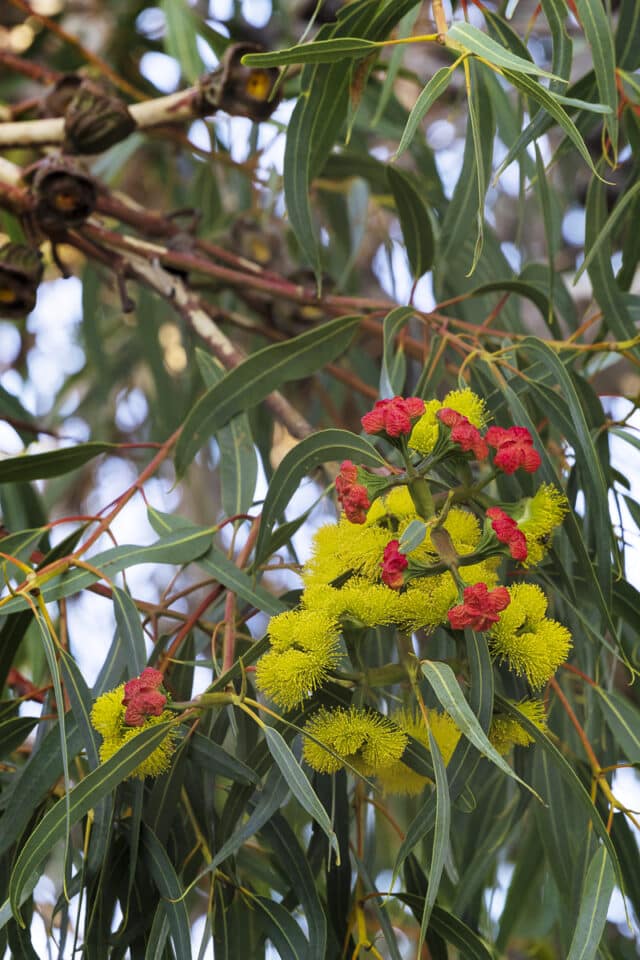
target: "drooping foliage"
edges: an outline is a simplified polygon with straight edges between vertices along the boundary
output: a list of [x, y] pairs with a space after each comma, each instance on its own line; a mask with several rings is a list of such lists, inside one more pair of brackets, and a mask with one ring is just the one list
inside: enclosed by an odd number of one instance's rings
[[640, 6], [634, 0], [366, 1], [218, 5], [184, 0], [93, 2], [7, 0], [0, 12], [0, 495], [3, 586], [0, 601], [0, 953], [14, 956], [193, 957], [377, 958], [607, 957], [623, 960], [637, 955], [640, 886], [639, 821], [625, 798], [640, 762], [639, 652], [637, 414], [639, 357]]

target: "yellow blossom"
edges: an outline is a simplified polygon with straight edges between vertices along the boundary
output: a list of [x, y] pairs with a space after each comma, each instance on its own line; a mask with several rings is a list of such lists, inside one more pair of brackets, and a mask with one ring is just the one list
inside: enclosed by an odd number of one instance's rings
[[[124, 720], [126, 709], [123, 703], [125, 684], [103, 694], [94, 702], [90, 717], [93, 726], [103, 739], [99, 752], [100, 761], [104, 763], [114, 755], [118, 749], [128, 742], [139, 733], [174, 717], [172, 711], [164, 711], [160, 716], [148, 716], [142, 725], [134, 726], [125, 725]], [[147, 776], [156, 777], [168, 770], [176, 745], [176, 731], [170, 730], [155, 750], [126, 777], [143, 779]]]
[[339, 632], [336, 620], [325, 613], [314, 608], [302, 610], [298, 609], [286, 611], [271, 618], [268, 630], [272, 647], [278, 650], [284, 650], [294, 646], [300, 646], [304, 649], [311, 649], [317, 647], [324, 647], [328, 640], [332, 646], [337, 641]]
[[312, 548], [312, 554], [305, 566], [302, 576], [305, 586], [329, 584], [348, 573], [358, 574], [373, 581], [379, 581], [381, 571], [380, 566], [385, 546], [393, 536], [391, 532], [377, 526], [360, 525], [352, 524], [343, 517], [338, 524], [329, 524], [319, 528], [316, 532]]
[[546, 554], [553, 530], [561, 524], [568, 510], [568, 501], [565, 495], [552, 484], [542, 484], [533, 497], [525, 500], [524, 513], [518, 520], [518, 527], [526, 537], [527, 543], [527, 557], [523, 564], [528, 567], [538, 564]]
[[[341, 708], [330, 710], [322, 708], [305, 724], [304, 731], [315, 738], [305, 737], [303, 751], [304, 760], [314, 769], [323, 773], [333, 773], [340, 769], [346, 762], [364, 776], [370, 776], [391, 765], [400, 758], [407, 744], [407, 736], [395, 723], [383, 716], [364, 709], [352, 707], [348, 709]], [[331, 753], [319, 744], [324, 744], [335, 753]]]
[[311, 586], [306, 589], [302, 598], [303, 606], [316, 610], [320, 610], [339, 621], [347, 619], [361, 623], [363, 627], [372, 627], [380, 625], [387, 625], [397, 622], [403, 606], [403, 596], [396, 591], [382, 584], [374, 584], [360, 577], [354, 577], [343, 587], [338, 589], [327, 586]]
[[[378, 778], [386, 793], [406, 795], [418, 795], [426, 784], [430, 782], [428, 778], [419, 774], [402, 761], [399, 760], [377, 773]], [[442, 755], [444, 763], [448, 764], [462, 733], [448, 714], [430, 708], [427, 712], [429, 727]], [[403, 710], [393, 714], [392, 719], [401, 729], [430, 750], [430, 744], [427, 727], [421, 715], [409, 710]]]
[[336, 620], [319, 609], [304, 609], [284, 612], [272, 618], [269, 628], [272, 649], [262, 656], [256, 667], [256, 682], [258, 687], [277, 704], [285, 709], [291, 709], [301, 703], [308, 694], [326, 682], [330, 670], [337, 666], [341, 658], [340, 633]]
[[458, 591], [450, 572], [439, 574], [414, 579], [410, 581], [406, 590], [401, 596], [402, 602], [397, 621], [402, 628], [409, 633], [422, 628], [433, 628], [446, 620], [447, 611], [455, 604], [458, 596]]
[[424, 455], [431, 453], [437, 441], [439, 429], [439, 423], [437, 416], [438, 410], [446, 408], [452, 409], [466, 417], [470, 423], [480, 429], [486, 425], [488, 418], [483, 400], [469, 389], [469, 387], [461, 390], [454, 390], [449, 392], [442, 402], [435, 400], [429, 401], [425, 406], [425, 412], [414, 426], [408, 441], [409, 446]]
[[541, 688], [553, 675], [560, 664], [566, 660], [571, 644], [570, 634], [566, 627], [555, 621], [545, 617], [547, 601], [543, 591], [535, 584], [519, 584], [508, 588], [511, 599], [508, 607], [500, 613], [500, 619], [489, 631], [489, 644], [492, 654], [500, 661], [505, 661], [516, 674], [526, 676], [533, 689]]
[[[489, 738], [494, 747], [503, 755], [509, 752], [514, 745], [527, 746], [534, 742], [534, 738], [518, 720], [508, 715], [498, 715], [493, 717], [489, 733]], [[546, 718], [544, 704], [541, 700], [525, 700], [513, 704], [527, 719], [543, 732], [547, 731]]]
[[374, 501], [368, 512], [366, 523], [370, 524], [379, 522], [387, 516], [398, 518], [410, 517], [414, 520], [417, 516], [415, 505], [406, 485], [402, 485], [393, 488]]

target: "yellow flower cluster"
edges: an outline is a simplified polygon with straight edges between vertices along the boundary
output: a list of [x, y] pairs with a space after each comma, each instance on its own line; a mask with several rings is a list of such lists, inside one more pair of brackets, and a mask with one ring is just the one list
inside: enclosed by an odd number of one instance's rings
[[[507, 515], [499, 509], [483, 521], [459, 503], [464, 487], [439, 518], [420, 459], [409, 453], [406, 475], [372, 479], [356, 517], [343, 514], [337, 524], [326, 524], [315, 533], [310, 557], [302, 572], [303, 590], [299, 608], [273, 617], [269, 629], [271, 648], [256, 665], [257, 687], [283, 709], [293, 709], [330, 679], [343, 657], [342, 630], [394, 626], [408, 634], [446, 624], [451, 609], [464, 607], [466, 588], [483, 585], [472, 598], [478, 603], [499, 585], [498, 570], [506, 552], [529, 567], [544, 558], [553, 530], [560, 524], [569, 506], [565, 496], [551, 484], [541, 484], [535, 496], [525, 499]], [[427, 781], [400, 760], [409, 735], [428, 747], [429, 739], [424, 719], [405, 711], [390, 719], [362, 709], [322, 709], [307, 723], [304, 757], [315, 770], [331, 774], [347, 763], [366, 776], [376, 773], [386, 792], [418, 793]], [[508, 589], [510, 601], [490, 630], [485, 627], [493, 621], [480, 611], [476, 620], [487, 634], [492, 655], [528, 681], [533, 690], [543, 687], [567, 656], [571, 643], [568, 629], [545, 616], [548, 601], [538, 586], [519, 584]], [[453, 409], [478, 430], [486, 428], [489, 416], [483, 400], [469, 389], [450, 391], [442, 401], [430, 400], [405, 442], [421, 456], [440, 453], [440, 410]], [[489, 734], [499, 752], [506, 753], [514, 744], [527, 745], [531, 738], [519, 721], [497, 714]], [[450, 716], [429, 711], [429, 726], [447, 763], [461, 734]], [[398, 542], [411, 524], [420, 519], [426, 532], [423, 541], [406, 555]], [[368, 482], [364, 473], [345, 460], [339, 492], [344, 506], [349, 484]], [[544, 710], [536, 700], [516, 705], [539, 729], [544, 729]], [[394, 442], [405, 458], [408, 449]], [[528, 556], [522, 561], [525, 539]], [[368, 496], [375, 497], [367, 511]]]
[[427, 402], [425, 406], [425, 412], [415, 424], [408, 440], [408, 445], [413, 449], [426, 456], [433, 451], [438, 437], [439, 429], [439, 422], [436, 416], [439, 410], [449, 408], [465, 416], [472, 425], [480, 429], [486, 425], [489, 418], [483, 400], [467, 387], [466, 389], [449, 391], [442, 402], [435, 400]]
[[[126, 709], [123, 702], [125, 684], [121, 685], [97, 698], [91, 712], [91, 723], [103, 739], [99, 752], [100, 761], [104, 763], [115, 754], [117, 750], [141, 732], [172, 718], [174, 714], [170, 711], [164, 711], [158, 716], [148, 716], [142, 725], [134, 726], [125, 725], [124, 720]], [[136, 778], [143, 779], [147, 776], [156, 777], [164, 773], [168, 770], [176, 744], [174, 731], [170, 731], [153, 752], [129, 774], [127, 778]]]
[[[510, 716], [504, 715], [494, 715], [489, 732], [489, 739], [498, 752], [503, 755], [509, 752], [513, 746], [528, 746], [535, 741], [522, 724]], [[546, 718], [543, 701], [539, 700], [525, 700], [512, 705], [542, 732], [547, 732]]]
[[304, 760], [314, 769], [323, 773], [335, 773], [347, 763], [363, 776], [377, 774], [399, 760], [407, 745], [407, 736], [393, 721], [379, 714], [353, 707], [348, 709], [341, 708], [332, 710], [320, 709], [305, 725], [304, 732], [309, 735], [305, 737], [303, 751]]
[[305, 588], [316, 585], [327, 585], [348, 575], [359, 575], [373, 581], [380, 581], [380, 563], [385, 547], [393, 535], [389, 530], [379, 526], [352, 524], [343, 516], [337, 524], [328, 524], [321, 527], [316, 531], [312, 555], [305, 565], [302, 576]]
[[546, 618], [547, 600], [542, 590], [535, 584], [519, 584], [508, 588], [511, 602], [500, 614], [500, 619], [491, 629], [488, 636], [490, 651], [500, 662], [505, 661], [516, 674], [525, 676], [533, 689], [539, 689], [551, 678], [557, 669], [567, 658], [571, 643], [569, 630], [557, 621]]
[[307, 695], [326, 682], [330, 670], [336, 667], [341, 658], [340, 633], [336, 620], [317, 608], [284, 612], [272, 618], [269, 629], [271, 648], [259, 661], [256, 668], [256, 681], [259, 687], [276, 703], [285, 709], [291, 709], [301, 703]]
[[524, 512], [518, 520], [518, 527], [525, 536], [527, 541], [527, 556], [523, 566], [530, 567], [536, 565], [542, 560], [547, 551], [552, 533], [562, 522], [568, 510], [568, 502], [566, 496], [553, 485], [543, 483], [532, 498], [527, 498], [524, 502]]
[[[377, 777], [386, 793], [413, 796], [419, 794], [430, 781], [412, 769], [400, 759], [378, 772]], [[429, 727], [442, 755], [444, 763], [448, 764], [462, 733], [448, 714], [430, 708], [427, 712]], [[427, 727], [422, 716], [408, 710], [403, 710], [393, 714], [392, 719], [399, 728], [430, 750], [430, 744]]]

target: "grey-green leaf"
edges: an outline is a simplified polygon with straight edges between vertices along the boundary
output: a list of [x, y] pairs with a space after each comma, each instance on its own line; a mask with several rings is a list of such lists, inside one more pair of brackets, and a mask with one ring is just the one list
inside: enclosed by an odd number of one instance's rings
[[606, 848], [600, 845], [593, 856], [587, 872], [581, 898], [578, 918], [567, 960], [592, 960], [596, 955], [606, 922], [608, 907], [615, 881], [615, 874]]
[[189, 413], [175, 450], [175, 464], [178, 475], [182, 477], [198, 450], [218, 429], [228, 423], [233, 416], [256, 405], [270, 393], [284, 383], [309, 376], [346, 350], [360, 321], [358, 315], [338, 318], [289, 340], [259, 350], [225, 376], [223, 380], [209, 389]]

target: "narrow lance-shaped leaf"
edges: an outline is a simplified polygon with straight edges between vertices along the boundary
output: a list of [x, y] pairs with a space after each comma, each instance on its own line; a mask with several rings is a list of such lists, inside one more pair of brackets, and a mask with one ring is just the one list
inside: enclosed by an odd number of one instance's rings
[[[258, 459], [251, 432], [248, 416], [244, 414], [239, 414], [217, 432], [217, 439], [220, 450], [220, 468], [223, 506], [226, 516], [232, 516], [247, 512], [254, 499], [258, 470]], [[198, 349], [196, 355], [199, 368], [205, 384], [209, 388], [222, 380], [226, 372], [221, 364], [202, 350]]]
[[535, 791], [521, 779], [492, 745], [466, 700], [451, 668], [446, 663], [426, 660], [422, 662], [421, 669], [431, 686], [437, 698], [444, 709], [454, 720], [467, 739], [485, 756], [505, 773], [519, 782], [540, 799]]
[[[561, 127], [565, 132], [591, 170], [598, 178], [602, 179], [595, 167], [588, 149], [580, 132], [555, 96], [530, 77], [520, 73], [505, 69], [503, 73], [506, 79], [515, 87], [541, 105]], [[496, 175], [497, 179], [504, 168], [504, 160]]]
[[615, 881], [615, 874], [607, 850], [604, 846], [599, 846], [589, 866], [585, 879], [577, 922], [567, 960], [592, 960], [596, 956], [607, 918], [607, 912]]
[[381, 44], [361, 38], [347, 37], [336, 37], [330, 39], [295, 45], [289, 48], [270, 52], [247, 54], [242, 58], [242, 63], [248, 66], [263, 67], [283, 66], [298, 63], [327, 63], [348, 58], [354, 58], [367, 56], [374, 50], [379, 48]]
[[267, 745], [274, 760], [280, 769], [285, 781], [300, 804], [318, 824], [327, 837], [336, 854], [336, 863], [340, 864], [340, 853], [336, 837], [327, 814], [319, 799], [315, 793], [307, 777], [280, 733], [274, 727], [264, 726], [264, 733]]
[[499, 68], [515, 71], [521, 74], [527, 74], [545, 77], [549, 79], [561, 79], [537, 66], [537, 65], [514, 54], [477, 28], [467, 23], [454, 23], [450, 28], [446, 36], [446, 44], [457, 52], [470, 52]]
[[398, 158], [411, 144], [420, 123], [436, 100], [444, 93], [452, 79], [453, 72], [459, 61], [451, 66], [440, 68], [431, 78], [418, 97], [410, 113], [398, 145], [392, 159]]
[[21, 455], [0, 460], [0, 483], [23, 482], [60, 476], [77, 469], [101, 454], [108, 452], [116, 452], [121, 448], [118, 444], [98, 442], [89, 442], [42, 453]]
[[200, 447], [235, 415], [256, 405], [270, 393], [284, 383], [309, 376], [346, 350], [360, 321], [359, 316], [339, 317], [290, 340], [260, 349], [232, 371], [219, 383], [210, 388], [192, 409], [186, 420], [175, 450], [175, 464], [178, 475], [182, 476]]
[[141, 833], [142, 849], [145, 861], [152, 879], [163, 900], [164, 909], [168, 919], [172, 938], [177, 956], [186, 957], [191, 954], [191, 936], [189, 916], [183, 892], [183, 886], [166, 851], [155, 834], [148, 825], [144, 825]]
[[387, 169], [387, 175], [394, 199], [413, 277], [417, 280], [431, 267], [434, 255], [434, 240], [430, 217], [419, 192], [409, 177], [403, 172], [390, 165]]
[[282, 514], [303, 477], [319, 464], [346, 459], [351, 459], [359, 464], [380, 467], [385, 466], [385, 461], [367, 440], [356, 436], [349, 431], [337, 429], [329, 429], [315, 433], [304, 439], [287, 453], [274, 473], [263, 506], [261, 523], [256, 545], [255, 564], [261, 563], [267, 556], [270, 532], [274, 524]]
[[449, 845], [449, 836], [451, 820], [451, 811], [446, 769], [444, 762], [436, 741], [430, 729], [428, 732], [431, 756], [435, 773], [436, 791], [436, 812], [432, 853], [428, 885], [421, 922], [420, 936], [419, 943], [423, 942], [430, 922], [432, 910], [435, 903]]
[[412, 307], [397, 307], [389, 312], [385, 317], [383, 323], [383, 353], [379, 391], [381, 398], [390, 398], [402, 392], [406, 375], [406, 359], [401, 343], [396, 344], [396, 338], [415, 312]]
[[22, 895], [32, 876], [57, 842], [66, 836], [68, 824], [73, 825], [153, 752], [174, 725], [173, 721], [160, 723], [139, 733], [123, 746], [106, 762], [93, 771], [50, 809], [31, 834], [21, 851], [13, 869], [9, 883], [9, 897], [13, 914], [19, 922], [23, 923], [19, 908], [22, 901]]
[[612, 110], [605, 121], [605, 130], [609, 135], [614, 161], [617, 157], [618, 123], [617, 109], [618, 99], [617, 93], [615, 51], [611, 24], [601, 0], [575, 0], [579, 18], [591, 50], [594, 69], [600, 100]]
[[[112, 578], [119, 572], [137, 564], [148, 563], [157, 563], [180, 564], [187, 563], [206, 552], [210, 545], [214, 529], [191, 528], [163, 538], [150, 545], [122, 545], [91, 557], [92, 566], [103, 572], [106, 577]], [[42, 588], [42, 595], [47, 602], [75, 594], [100, 578], [98, 574], [83, 568], [78, 567], [44, 584]], [[15, 596], [4, 605], [3, 612], [8, 613], [23, 609], [29, 605], [26, 600], [20, 596]]]

